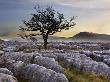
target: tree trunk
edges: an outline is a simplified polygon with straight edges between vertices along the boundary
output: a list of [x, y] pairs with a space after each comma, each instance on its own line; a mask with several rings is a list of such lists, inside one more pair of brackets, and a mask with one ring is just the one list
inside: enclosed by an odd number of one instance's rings
[[47, 43], [48, 35], [44, 35], [43, 37], [44, 41], [44, 49], [47, 50], [47, 46], [48, 42]]
[[46, 51], [47, 47], [47, 43], [48, 45], [47, 39], [44, 39], [44, 48]]

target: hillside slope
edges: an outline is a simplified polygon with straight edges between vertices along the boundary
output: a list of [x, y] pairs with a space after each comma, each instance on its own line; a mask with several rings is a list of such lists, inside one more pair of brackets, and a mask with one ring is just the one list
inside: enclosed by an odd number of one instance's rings
[[71, 39], [76, 40], [89, 41], [110, 41], [110, 35], [102, 34], [93, 33], [85, 32], [81, 32], [72, 37], [70, 37]]

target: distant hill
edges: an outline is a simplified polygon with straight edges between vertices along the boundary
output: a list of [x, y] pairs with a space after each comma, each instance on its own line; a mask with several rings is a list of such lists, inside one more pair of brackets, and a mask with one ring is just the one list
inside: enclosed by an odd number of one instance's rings
[[110, 35], [102, 34], [93, 33], [87, 32], [81, 32], [72, 37], [69, 38], [73, 40], [87, 41], [110, 41]]
[[[60, 41], [109, 41], [110, 43], [110, 35], [102, 34], [93, 33], [89, 32], [81, 32], [72, 37], [67, 38], [63, 37], [51, 36], [48, 37], [48, 42], [52, 42], [51, 41], [53, 42]], [[14, 41], [19, 41], [24, 42], [31, 41], [28, 39], [23, 39], [19, 37], [14, 38], [10, 39], [10, 40]], [[43, 41], [42, 37], [36, 37], [36, 38], [38, 42], [42, 42]]]
[[[48, 42], [52, 42], [51, 41], [53, 42], [60, 41], [67, 41], [68, 39], [64, 37], [51, 36], [48, 37]], [[24, 39], [20, 37], [14, 37], [16, 38], [11, 38], [10, 41], [14, 41], [25, 42], [30, 42], [32, 40], [28, 39]], [[39, 42], [43, 42], [43, 40], [42, 36], [38, 36], [40, 37], [36, 37], [37, 41]]]

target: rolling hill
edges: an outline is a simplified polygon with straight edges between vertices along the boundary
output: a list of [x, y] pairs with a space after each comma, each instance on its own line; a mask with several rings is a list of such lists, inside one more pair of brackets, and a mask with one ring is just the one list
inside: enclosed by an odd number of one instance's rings
[[89, 32], [81, 32], [72, 37], [70, 37], [70, 39], [75, 40], [88, 41], [110, 41], [110, 35], [102, 34], [93, 33]]

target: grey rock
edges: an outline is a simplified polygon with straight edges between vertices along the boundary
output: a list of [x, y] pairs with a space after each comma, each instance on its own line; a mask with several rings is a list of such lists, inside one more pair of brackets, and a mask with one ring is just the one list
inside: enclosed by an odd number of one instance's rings
[[24, 68], [26, 64], [24, 62], [20, 61], [18, 61], [10, 60], [10, 61], [6, 63], [5, 67], [9, 69], [14, 75], [15, 76], [19, 76], [23, 68], [23, 66]]
[[57, 56], [53, 53], [45, 53], [41, 55], [44, 57], [54, 58], [57, 62], [58, 59]]
[[1, 73], [0, 74], [0, 82], [18, 82], [16, 78], [10, 75], [5, 74]]
[[43, 57], [41, 56], [36, 56], [33, 63], [36, 64], [43, 66], [47, 68], [55, 71], [59, 73], [63, 73], [64, 71], [64, 69], [59, 65], [57, 61], [56, 62], [54, 58]]
[[0, 67], [2, 67], [4, 65], [5, 61], [4, 57], [2, 56], [0, 56]]
[[32, 82], [68, 82], [68, 81], [64, 74], [56, 73], [55, 71], [48, 69], [47, 69], [44, 67], [34, 64], [29, 64], [31, 65], [28, 65], [25, 67], [23, 69], [21, 73], [22, 73], [21, 76], [22, 79], [31, 81]]
[[[75, 55], [74, 53], [69, 55], [65, 54], [66, 56], [65, 55], [63, 61], [65, 66], [70, 68], [74, 68], [80, 71], [92, 73], [94, 73], [106, 76], [110, 78], [110, 67], [107, 67], [109, 66], [102, 62], [97, 62], [93, 60], [89, 57], [88, 57], [84, 54], [79, 54]], [[108, 58], [106, 56], [103, 57]], [[101, 55], [96, 55], [99, 56]]]
[[33, 54], [29, 53], [18, 52], [14, 52], [12, 53], [7, 53], [5, 54], [5, 58], [10, 59], [17, 61], [23, 61], [25, 63], [31, 63], [33, 59]]
[[4, 51], [0, 51], [0, 58], [4, 53]]
[[9, 74], [7, 75], [12, 75], [13, 77], [13, 73], [6, 68], [0, 68], [0, 73]]

